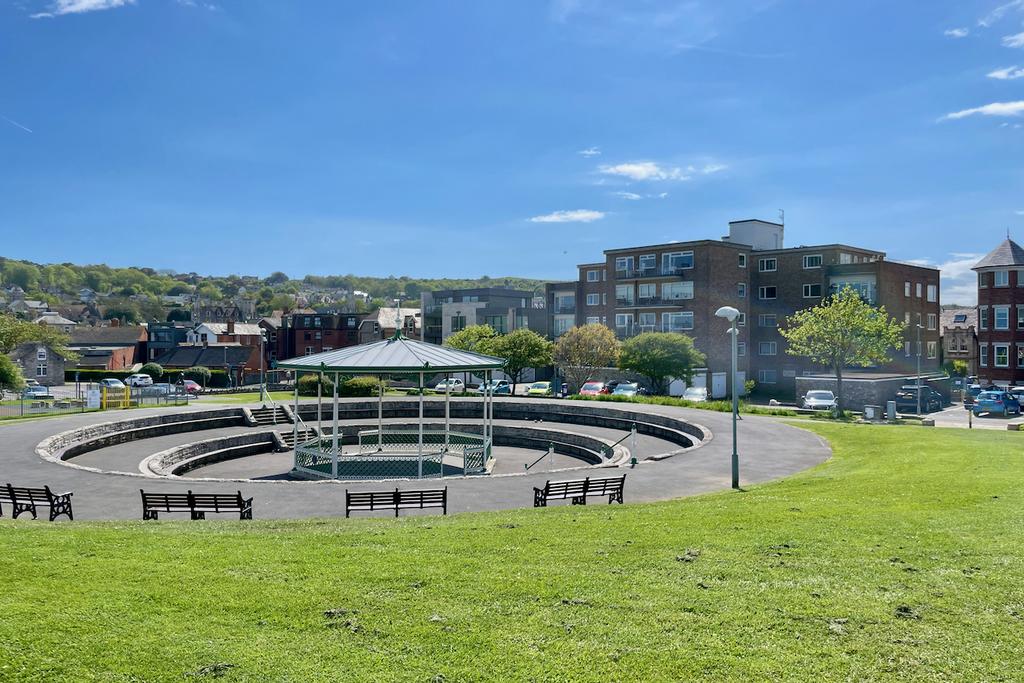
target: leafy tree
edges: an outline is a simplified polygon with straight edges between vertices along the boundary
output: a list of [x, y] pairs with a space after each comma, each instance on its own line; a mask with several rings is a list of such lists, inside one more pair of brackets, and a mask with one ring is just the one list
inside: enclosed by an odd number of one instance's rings
[[148, 362], [142, 366], [139, 373], [149, 375], [154, 381], [158, 381], [164, 374], [164, 369], [160, 364], [153, 362]]
[[966, 376], [968, 371], [968, 363], [964, 360], [954, 359], [946, 361], [943, 365], [943, 368], [948, 375], [962, 377]]
[[46, 345], [68, 360], [77, 360], [77, 356], [66, 348], [70, 340], [69, 336], [51, 327], [20, 320], [9, 314], [0, 314], [0, 353], [7, 354], [23, 343], [30, 342], [38, 342]]
[[553, 359], [552, 351], [553, 344], [532, 330], [521, 328], [507, 334], [483, 340], [481, 346], [483, 352], [504, 359], [503, 370], [512, 381], [512, 393], [515, 394], [516, 384], [521, 381], [523, 372], [528, 368], [544, 367], [550, 365]]
[[15, 391], [19, 391], [24, 388], [25, 382], [20, 368], [10, 357], [5, 354], [0, 354], [0, 389]]
[[16, 285], [27, 291], [36, 289], [39, 284], [41, 274], [39, 268], [30, 263], [15, 261], [8, 261], [4, 264], [3, 273], [3, 279], [9, 285]]
[[864, 301], [854, 289], [846, 287], [839, 292], [823, 301], [817, 306], [799, 311], [787, 319], [785, 326], [779, 328], [779, 332], [788, 342], [787, 354], [803, 357], [830, 368], [835, 374], [837, 382], [837, 399], [842, 399], [842, 372], [845, 367], [865, 367], [889, 361], [891, 351], [903, 342], [905, 323], [889, 318], [884, 307], [874, 307]]
[[445, 341], [445, 345], [460, 350], [481, 353], [489, 353], [485, 350], [491, 340], [497, 336], [496, 332], [490, 325], [471, 325], [458, 332], [451, 335]]
[[683, 334], [649, 332], [640, 334], [622, 343], [619, 359], [619, 367], [624, 370], [630, 370], [646, 377], [655, 393], [660, 394], [666, 393], [668, 379], [673, 378], [683, 379], [689, 384], [692, 380], [693, 368], [704, 366], [706, 356], [694, 347], [693, 338]]
[[284, 273], [279, 271], [275, 271], [268, 276], [265, 281], [271, 285], [276, 285], [283, 284], [289, 281], [289, 277]]
[[570, 329], [555, 341], [553, 360], [562, 370], [569, 385], [570, 391], [577, 391], [592, 375], [597, 369], [616, 365], [619, 354], [619, 344], [613, 332], [606, 326], [596, 323], [592, 323]]
[[182, 308], [173, 308], [167, 313], [166, 320], [169, 322], [178, 321], [182, 321], [186, 322], [191, 320], [191, 313], [188, 309]]
[[190, 379], [198, 383], [205, 388], [212, 375], [210, 369], [204, 366], [195, 366], [185, 370], [182, 374], [183, 378]]

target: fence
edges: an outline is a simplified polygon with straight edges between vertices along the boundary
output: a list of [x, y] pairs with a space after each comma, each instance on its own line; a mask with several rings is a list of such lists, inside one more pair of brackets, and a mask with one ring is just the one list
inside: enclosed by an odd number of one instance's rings
[[0, 419], [71, 414], [108, 410], [169, 405], [187, 405], [190, 396], [175, 385], [163, 385], [140, 387], [109, 388], [94, 384], [78, 384], [59, 388], [56, 395], [46, 388], [31, 388], [22, 393], [3, 392], [0, 396]]

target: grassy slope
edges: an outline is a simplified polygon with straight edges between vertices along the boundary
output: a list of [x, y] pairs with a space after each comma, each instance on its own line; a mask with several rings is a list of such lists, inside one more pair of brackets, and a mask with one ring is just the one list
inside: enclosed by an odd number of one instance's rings
[[1024, 436], [998, 432], [807, 424], [834, 444], [836, 458], [813, 471], [751, 490], [650, 505], [600, 506], [405, 519], [291, 522], [0, 524], [0, 680], [179, 680], [190, 671], [212, 676], [215, 663], [229, 664], [224, 680], [679, 680], [703, 677], [718, 679], [1015, 679], [1024, 663], [1024, 571], [1020, 535], [1024, 512], [1021, 464]]

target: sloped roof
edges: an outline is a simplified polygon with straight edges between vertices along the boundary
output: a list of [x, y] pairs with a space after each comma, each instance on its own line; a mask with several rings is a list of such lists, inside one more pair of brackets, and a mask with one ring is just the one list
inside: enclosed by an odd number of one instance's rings
[[[229, 334], [247, 336], [262, 334], [262, 330], [257, 323], [234, 323], [233, 329], [234, 331]], [[228, 323], [201, 323], [196, 327], [206, 327], [212, 332], [219, 335], [228, 335]]]
[[941, 328], [964, 328], [973, 327], [977, 328], [977, 309], [973, 308], [957, 308], [955, 309], [946, 309], [942, 310], [940, 316], [941, 324]]
[[421, 310], [418, 308], [402, 308], [398, 309], [385, 307], [379, 309], [365, 318], [361, 323], [370, 323], [377, 322], [381, 329], [394, 329], [405, 326], [406, 320], [409, 316], [414, 319], [414, 324], [417, 329], [420, 327], [420, 318]]
[[37, 324], [42, 323], [50, 325], [77, 325], [78, 323], [64, 317], [57, 312], [46, 312], [32, 322]]
[[79, 325], [71, 333], [71, 346], [100, 344], [101, 345], [121, 344], [125, 346], [133, 345], [140, 341], [147, 339], [148, 329], [142, 326], [122, 326], [96, 327]]
[[997, 247], [974, 266], [972, 270], [978, 270], [986, 268], [1016, 266], [1024, 266], [1024, 249], [1012, 240], [1007, 238]]
[[285, 369], [350, 373], [365, 372], [469, 371], [502, 368], [503, 359], [472, 352], [458, 350], [396, 335], [389, 339], [285, 360], [278, 363], [278, 368]]
[[244, 366], [249, 360], [252, 355], [252, 347], [236, 346], [224, 346], [211, 347], [193, 346], [179, 346], [171, 349], [152, 360], [166, 368], [185, 368], [199, 366], [203, 366], [211, 368], [223, 368], [226, 364], [232, 367]]

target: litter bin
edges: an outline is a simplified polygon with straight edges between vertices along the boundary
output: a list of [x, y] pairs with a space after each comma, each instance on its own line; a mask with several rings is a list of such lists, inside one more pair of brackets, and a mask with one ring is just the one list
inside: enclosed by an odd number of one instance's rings
[[897, 418], [896, 404], [895, 401], [888, 401], [886, 405], [886, 414], [888, 420], [895, 421]]
[[880, 420], [882, 416], [882, 410], [881, 406], [873, 405], [865, 405], [864, 408], [863, 415], [865, 420], [872, 421]]

